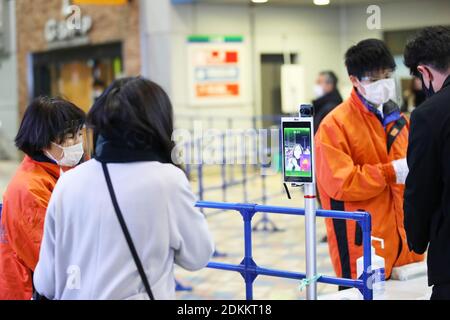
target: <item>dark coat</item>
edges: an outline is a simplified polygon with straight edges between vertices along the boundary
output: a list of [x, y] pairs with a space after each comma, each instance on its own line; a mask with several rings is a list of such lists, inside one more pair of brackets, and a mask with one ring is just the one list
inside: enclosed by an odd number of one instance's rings
[[343, 102], [342, 98], [338, 90], [337, 89], [325, 95], [324, 96], [313, 101], [314, 111], [314, 120], [315, 134], [318, 129], [321, 122], [325, 117], [330, 112], [337, 106]]
[[444, 83], [443, 88], [417, 108], [412, 114], [407, 158], [410, 171], [406, 183], [404, 200], [405, 224], [409, 248], [417, 253], [422, 253], [426, 251], [428, 246], [428, 281], [430, 285], [450, 283], [450, 76]]

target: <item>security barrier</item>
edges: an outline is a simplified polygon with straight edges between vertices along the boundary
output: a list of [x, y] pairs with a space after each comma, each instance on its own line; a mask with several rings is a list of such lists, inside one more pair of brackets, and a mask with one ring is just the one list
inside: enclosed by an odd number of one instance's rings
[[252, 252], [252, 219], [256, 213], [264, 213], [304, 216], [306, 210], [299, 208], [279, 207], [253, 204], [226, 203], [216, 202], [205, 202], [199, 201], [196, 206], [199, 208], [217, 209], [234, 211], [238, 211], [242, 215], [244, 223], [244, 258], [239, 265], [215, 262], [209, 262], [208, 268], [239, 272], [245, 280], [246, 300], [253, 300], [253, 283], [257, 276], [261, 275], [284, 278], [299, 280], [303, 281], [306, 286], [313, 281], [347, 287], [353, 287], [359, 289], [363, 296], [364, 300], [373, 300], [373, 292], [370, 284], [372, 280], [370, 271], [371, 261], [371, 215], [365, 212], [352, 212], [321, 210], [316, 210], [316, 217], [353, 220], [360, 224], [363, 234], [364, 271], [360, 279], [356, 280], [329, 276], [319, 276], [314, 279], [306, 279], [305, 273], [286, 271], [266, 268], [258, 266], [253, 259]]

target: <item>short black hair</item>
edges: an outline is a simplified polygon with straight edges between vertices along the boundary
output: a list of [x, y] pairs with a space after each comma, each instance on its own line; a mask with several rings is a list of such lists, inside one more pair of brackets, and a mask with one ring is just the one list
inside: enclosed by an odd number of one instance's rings
[[441, 72], [446, 72], [450, 67], [450, 28], [442, 26], [426, 27], [420, 31], [411, 39], [407, 43], [404, 54], [404, 63], [410, 70], [411, 74], [418, 75], [417, 67], [420, 64], [428, 65]]
[[338, 83], [338, 79], [336, 75], [333, 71], [329, 70], [324, 71], [320, 72], [320, 75], [327, 77], [327, 81], [330, 83], [336, 88]]
[[173, 128], [173, 109], [169, 98], [165, 91], [157, 84], [142, 77], [130, 77], [114, 81], [96, 101], [88, 114], [87, 122], [89, 127], [93, 129], [94, 138], [100, 135], [106, 140], [118, 142], [132, 150], [151, 150], [157, 153], [165, 160], [173, 163], [171, 157], [172, 150], [175, 145], [172, 140]]
[[366, 39], [349, 48], [345, 55], [345, 64], [349, 75], [353, 75], [361, 79], [365, 74], [382, 70], [389, 69], [395, 70], [396, 66], [394, 58], [383, 41], [376, 39]]
[[33, 100], [26, 110], [15, 139], [15, 146], [26, 154], [32, 157], [41, 154], [44, 148], [49, 148], [52, 142], [60, 144], [64, 141], [65, 137], [69, 134], [75, 135], [83, 126], [85, 121], [85, 114], [82, 110], [72, 103], [61, 98], [51, 98], [42, 96]]

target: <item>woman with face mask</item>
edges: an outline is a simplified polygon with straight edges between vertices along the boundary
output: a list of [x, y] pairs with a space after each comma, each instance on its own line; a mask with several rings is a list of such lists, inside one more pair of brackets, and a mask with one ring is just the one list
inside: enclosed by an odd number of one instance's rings
[[17, 148], [25, 153], [25, 157], [8, 186], [3, 198], [3, 205], [2, 218], [0, 226], [0, 300], [8, 299], [17, 300], [24, 299], [29, 300], [32, 296], [32, 276], [37, 264], [43, 231], [43, 227], [46, 210], [55, 185], [61, 174], [80, 163], [84, 154], [82, 129], [84, 125], [85, 115], [83, 111], [70, 102], [57, 98], [40, 97], [33, 101], [26, 110], [15, 141]]

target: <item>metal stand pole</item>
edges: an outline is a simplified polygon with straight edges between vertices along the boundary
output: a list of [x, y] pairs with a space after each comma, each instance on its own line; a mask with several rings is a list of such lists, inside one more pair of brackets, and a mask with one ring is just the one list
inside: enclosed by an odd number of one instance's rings
[[[316, 255], [316, 190], [315, 183], [309, 183], [304, 185], [305, 218], [305, 229], [306, 239], [305, 243], [306, 247], [306, 279], [313, 279], [317, 276]], [[316, 281], [312, 281], [307, 287], [307, 300], [317, 300], [317, 285]]]

